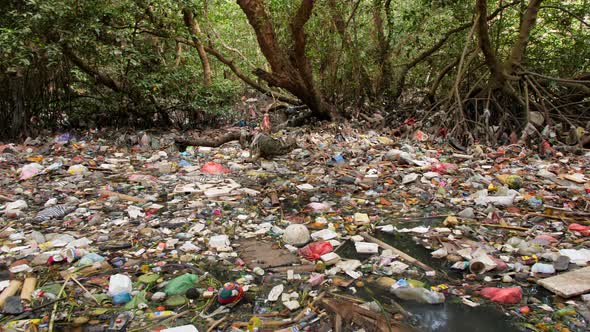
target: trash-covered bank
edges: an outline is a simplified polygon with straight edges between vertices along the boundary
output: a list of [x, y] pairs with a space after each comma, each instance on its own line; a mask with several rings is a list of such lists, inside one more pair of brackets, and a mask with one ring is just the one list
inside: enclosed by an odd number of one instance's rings
[[425, 141], [420, 135], [402, 141], [388, 134], [349, 128], [327, 127], [274, 134], [276, 138], [296, 137], [296, 147], [280, 157], [252, 160], [249, 148], [231, 141], [218, 148], [174, 145], [176, 133], [137, 133], [129, 135], [103, 131], [42, 137], [0, 147], [1, 268], [0, 280], [3, 329], [10, 331], [38, 330], [83, 331], [442, 331], [475, 330], [586, 331], [590, 317], [590, 244], [588, 158], [585, 154], [539, 153], [515, 144], [494, 149], [475, 145], [467, 151]]

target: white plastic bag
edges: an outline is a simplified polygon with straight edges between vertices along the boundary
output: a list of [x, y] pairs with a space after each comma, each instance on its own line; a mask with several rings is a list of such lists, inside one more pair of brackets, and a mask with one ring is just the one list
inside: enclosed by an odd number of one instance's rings
[[115, 274], [110, 277], [108, 293], [111, 296], [122, 293], [131, 293], [132, 289], [132, 283], [131, 279], [127, 276], [122, 274]]

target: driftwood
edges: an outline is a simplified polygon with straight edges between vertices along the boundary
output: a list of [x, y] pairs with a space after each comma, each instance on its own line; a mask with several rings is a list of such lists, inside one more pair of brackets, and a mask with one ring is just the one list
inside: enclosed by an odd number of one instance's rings
[[231, 141], [239, 140], [242, 136], [242, 132], [238, 131], [230, 131], [228, 133], [214, 137], [208, 137], [186, 138], [175, 138], [176, 144], [181, 146], [185, 148], [189, 146], [218, 147], [222, 145]]
[[414, 258], [400, 250], [380, 240], [373, 237], [366, 233], [362, 233], [361, 235], [366, 241], [375, 243], [384, 249], [389, 249], [403, 259], [412, 264], [421, 268], [426, 271], [435, 271], [434, 269], [427, 265]]
[[277, 139], [263, 133], [252, 135], [243, 129], [242, 131], [232, 131], [228, 133], [214, 137], [182, 138], [176, 138], [175, 141], [179, 147], [184, 148], [192, 146], [218, 147], [228, 142], [239, 140], [240, 144], [244, 149], [249, 148], [251, 156], [251, 161], [255, 161], [261, 158], [270, 158], [288, 153], [297, 146], [293, 138], [287, 138], [285, 141]]

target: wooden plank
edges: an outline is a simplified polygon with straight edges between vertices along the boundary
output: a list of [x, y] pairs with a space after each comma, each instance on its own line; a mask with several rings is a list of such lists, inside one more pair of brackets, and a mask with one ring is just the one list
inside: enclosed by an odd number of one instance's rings
[[285, 249], [273, 247], [274, 243], [263, 240], [254, 238], [237, 241], [241, 245], [237, 250], [241, 259], [244, 261], [249, 268], [259, 267], [264, 269], [292, 265], [300, 262], [300, 259], [295, 255]]
[[584, 268], [539, 280], [538, 279], [537, 283], [554, 293], [564, 298], [569, 298], [590, 292], [590, 267], [586, 267]]

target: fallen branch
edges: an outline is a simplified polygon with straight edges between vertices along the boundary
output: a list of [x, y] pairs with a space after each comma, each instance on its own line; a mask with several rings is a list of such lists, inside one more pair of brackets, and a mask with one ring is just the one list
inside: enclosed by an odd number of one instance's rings
[[507, 225], [493, 224], [489, 224], [473, 222], [465, 222], [462, 224], [469, 225], [480, 226], [485, 227], [498, 228], [516, 231], [520, 231], [525, 232], [530, 230], [530, 229], [522, 227]]
[[222, 145], [231, 141], [239, 140], [242, 136], [241, 131], [231, 131], [227, 133], [213, 138], [209, 137], [185, 138], [175, 138], [175, 143], [184, 146], [193, 146], [214, 147], [218, 147]]

